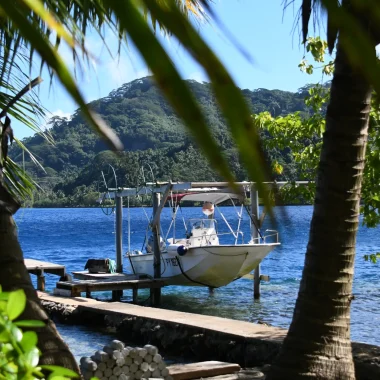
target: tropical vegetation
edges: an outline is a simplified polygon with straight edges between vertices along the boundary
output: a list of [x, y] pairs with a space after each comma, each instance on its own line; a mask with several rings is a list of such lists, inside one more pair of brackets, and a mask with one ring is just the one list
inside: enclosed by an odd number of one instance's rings
[[[39, 135], [24, 139], [23, 142], [39, 161], [43, 168], [38, 165], [16, 145], [11, 148], [9, 154], [15, 162], [25, 169], [28, 173], [40, 186], [33, 194], [32, 202], [25, 203], [34, 207], [93, 207], [97, 205], [96, 200], [105, 186], [103, 176], [110, 187], [115, 187], [114, 174], [109, 164], [115, 169], [118, 186], [138, 186], [145, 180], [204, 181], [222, 180], [222, 178], [210, 165], [179, 118], [150, 77], [145, 77], [125, 84], [104, 98], [92, 102], [88, 105], [104, 119], [117, 133], [125, 148], [124, 152], [114, 155], [83, 119], [79, 110], [69, 119], [55, 117], [50, 121], [49, 134], [54, 140], [54, 145]], [[199, 83], [195, 81], [186, 81], [205, 114], [213, 136], [227, 159], [236, 178], [241, 181], [247, 180], [248, 176], [208, 83]], [[304, 100], [312, 86], [306, 86], [295, 93], [277, 90], [259, 89], [252, 91], [246, 89], [242, 91], [253, 113], [268, 111], [273, 115], [280, 117], [297, 111], [302, 118], [309, 118], [312, 108], [305, 105]], [[299, 177], [297, 166], [288, 149], [269, 145], [265, 152], [268, 162], [275, 162], [284, 168], [274, 177], [278, 180], [295, 180]], [[261, 130], [260, 136], [265, 145], [269, 137], [267, 131]]]
[[[354, 379], [355, 375], [350, 342], [349, 323], [356, 235], [359, 219], [361, 187], [364, 169], [372, 86], [380, 93], [380, 68], [377, 62], [375, 47], [380, 41], [378, 5], [376, 1], [342, 0], [302, 0], [303, 38], [306, 42], [310, 17], [321, 3], [327, 13], [327, 46], [332, 53], [337, 41], [334, 71], [317, 174], [314, 209], [301, 284], [292, 322], [280, 354], [268, 375], [268, 379]], [[235, 178], [225, 158], [221, 153], [201, 108], [184, 82], [150, 27], [152, 21], [179, 40], [192, 56], [207, 72], [215, 98], [225, 119], [249, 179], [256, 181], [260, 191], [264, 189], [262, 181], [268, 178], [267, 161], [259, 140], [259, 133], [251, 119], [249, 107], [228, 73], [188, 20], [188, 13], [201, 14], [200, 5], [213, 14], [207, 2], [202, 0], [162, 1], [75, 0], [69, 3], [57, 0], [18, 0], [11, 2], [0, 2], [1, 27], [0, 32], [2, 65], [1, 90], [10, 88], [7, 73], [20, 73], [16, 53], [25, 51], [29, 59], [36, 51], [52, 72], [56, 75], [80, 106], [83, 114], [94, 128], [114, 147], [120, 149], [121, 143], [106, 125], [87, 108], [71, 74], [57, 52], [56, 47], [62, 39], [76, 52], [84, 49], [84, 38], [90, 24], [101, 34], [102, 26], [110, 27], [123, 44], [126, 36], [131, 39], [149, 66], [158, 85], [178, 115], [189, 129], [197, 144], [218, 173], [231, 183]], [[3, 181], [0, 187], [0, 213], [2, 254], [0, 258], [0, 277], [5, 289], [24, 289], [28, 299], [24, 314], [38, 320], [46, 319], [48, 328], [39, 329], [38, 344], [42, 353], [40, 361], [52, 360], [78, 371], [75, 361], [43, 313], [24, 266], [12, 216], [19, 206], [14, 196], [26, 194], [29, 179], [6, 157], [8, 139], [12, 139], [9, 117], [2, 125], [1, 166], [9, 181]], [[3, 118], [8, 110], [10, 115], [30, 122], [25, 116], [25, 108], [18, 109], [7, 92], [3, 91]], [[55, 45], [50, 39], [53, 30], [56, 34]], [[268, 195], [263, 191], [264, 201], [268, 204]], [[52, 343], [57, 344], [53, 352], [49, 352]]]

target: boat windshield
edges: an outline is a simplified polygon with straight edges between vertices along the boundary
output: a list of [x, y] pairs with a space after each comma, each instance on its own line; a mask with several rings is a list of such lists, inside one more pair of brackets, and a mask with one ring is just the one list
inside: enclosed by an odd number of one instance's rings
[[215, 219], [190, 219], [188, 223], [190, 228], [189, 229], [189, 230], [196, 229], [204, 229], [215, 228], [216, 230], [216, 223], [217, 223]]

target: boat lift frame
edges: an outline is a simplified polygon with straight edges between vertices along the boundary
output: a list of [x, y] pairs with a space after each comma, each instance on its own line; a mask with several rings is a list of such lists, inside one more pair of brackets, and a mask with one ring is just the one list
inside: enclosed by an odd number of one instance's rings
[[[194, 190], [203, 192], [231, 189], [231, 184], [228, 182], [173, 182], [169, 181], [167, 182], [146, 183], [146, 185], [140, 188], [111, 188], [107, 189], [109, 199], [115, 199], [116, 207], [116, 234], [115, 238], [116, 248], [116, 271], [121, 274], [123, 270], [122, 228], [123, 222], [123, 197], [143, 195], [149, 194], [153, 196], [153, 219], [150, 225], [152, 231], [154, 242], [154, 278], [161, 278], [160, 239], [160, 219], [162, 210], [171, 192], [176, 191], [189, 191]], [[250, 192], [251, 206], [251, 216], [252, 220], [251, 227], [251, 236], [254, 241], [259, 241], [260, 216], [259, 211], [259, 197], [256, 182], [235, 182], [234, 185]], [[258, 265], [254, 272], [254, 298], [260, 298], [260, 284], [261, 280], [260, 271], [260, 265]], [[159, 305], [161, 296], [161, 288], [156, 288], [153, 293], [153, 305]], [[280, 187], [290, 183], [282, 181], [280, 182], [264, 182], [263, 184], [269, 187], [275, 186]], [[294, 181], [298, 185], [307, 185], [311, 181]]]

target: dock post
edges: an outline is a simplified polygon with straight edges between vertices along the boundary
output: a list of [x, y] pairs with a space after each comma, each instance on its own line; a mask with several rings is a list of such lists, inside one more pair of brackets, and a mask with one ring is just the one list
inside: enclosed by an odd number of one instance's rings
[[123, 197], [116, 194], [116, 232], [116, 272], [118, 273], [122, 273], [123, 271], [122, 242], [122, 238], [123, 204]]
[[40, 291], [45, 291], [45, 274], [43, 270], [41, 270], [39, 274], [37, 276], [37, 289]]
[[[251, 204], [251, 213], [252, 219], [255, 223], [251, 222], [251, 235], [254, 242], [258, 242], [259, 236], [258, 232], [257, 227], [259, 227], [259, 201], [258, 192], [256, 188], [255, 184], [251, 184], [250, 194]], [[254, 298], [256, 299], [260, 298], [260, 264], [255, 268], [254, 275]]]
[[[152, 230], [154, 242], [154, 260], [153, 264], [154, 268], [154, 278], [156, 279], [161, 277], [161, 263], [160, 240], [160, 223], [156, 223], [158, 224], [153, 225]], [[154, 191], [153, 196], [153, 212], [154, 218], [159, 209], [160, 201], [160, 193]], [[161, 288], [157, 288], [153, 290], [153, 306], [157, 306], [160, 305], [161, 299]]]

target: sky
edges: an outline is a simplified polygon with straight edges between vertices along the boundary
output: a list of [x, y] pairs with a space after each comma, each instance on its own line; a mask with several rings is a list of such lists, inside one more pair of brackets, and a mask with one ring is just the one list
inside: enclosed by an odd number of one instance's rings
[[[311, 76], [299, 71], [298, 65], [305, 53], [301, 43], [299, 27], [296, 22], [299, 2], [295, 1], [293, 5], [283, 11], [283, 0], [214, 0], [213, 8], [224, 28], [219, 28], [214, 21], [197, 25], [198, 30], [227, 68], [239, 87], [252, 90], [262, 88], [295, 91], [306, 84], [321, 81], [320, 72]], [[87, 47], [92, 54], [92, 62], [84, 67], [83, 72], [77, 70], [77, 82], [87, 102], [106, 96], [113, 90], [132, 80], [150, 75], [148, 69], [131, 44], [117, 57], [117, 40], [113, 35], [107, 35], [107, 43], [113, 53], [111, 57], [96, 34], [90, 34], [87, 39]], [[48, 75], [44, 71], [43, 75], [44, 81], [37, 90], [42, 102], [52, 115], [68, 117], [78, 108], [56, 80], [51, 87]], [[193, 79], [199, 81], [208, 81], [202, 70], [182, 48], [175, 39], [162, 36], [161, 40], [175, 63], [184, 79]], [[33, 134], [33, 132], [19, 123], [14, 123], [13, 127], [18, 138], [22, 138]], [[63, 46], [60, 51], [68, 65], [74, 69], [70, 51]], [[234, 40], [252, 57], [252, 61], [247, 60], [236, 46]], [[234, 39], [229, 38], [228, 33], [232, 35]]]

